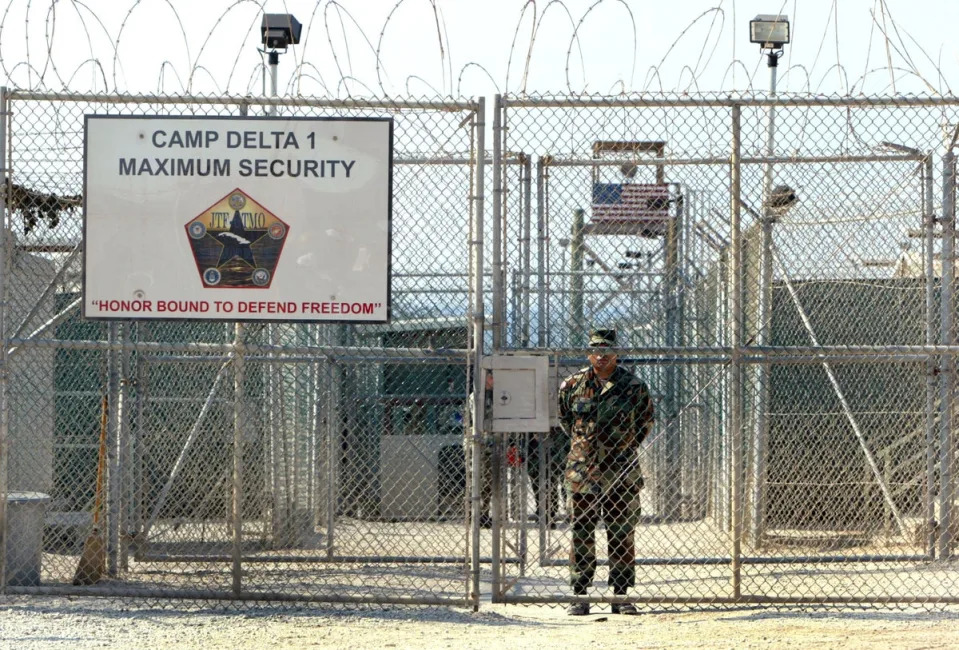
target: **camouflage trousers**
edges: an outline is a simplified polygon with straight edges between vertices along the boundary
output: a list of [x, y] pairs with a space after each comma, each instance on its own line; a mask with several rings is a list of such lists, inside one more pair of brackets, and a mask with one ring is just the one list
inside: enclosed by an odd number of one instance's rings
[[570, 493], [570, 513], [572, 521], [572, 543], [570, 553], [570, 584], [575, 594], [584, 594], [592, 583], [596, 568], [596, 527], [600, 520], [605, 522], [609, 563], [609, 576], [608, 583], [615, 593], [623, 593], [635, 584], [635, 547], [634, 532], [640, 514], [639, 501], [639, 490], [634, 486], [618, 486], [599, 495], [575, 493]]

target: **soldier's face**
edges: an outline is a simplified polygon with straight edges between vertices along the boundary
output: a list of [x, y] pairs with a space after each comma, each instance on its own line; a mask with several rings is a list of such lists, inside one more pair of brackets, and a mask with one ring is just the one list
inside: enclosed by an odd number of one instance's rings
[[617, 355], [606, 353], [604, 348], [598, 347], [594, 348], [594, 352], [587, 357], [589, 361], [595, 371], [600, 372], [611, 369], [617, 364]]

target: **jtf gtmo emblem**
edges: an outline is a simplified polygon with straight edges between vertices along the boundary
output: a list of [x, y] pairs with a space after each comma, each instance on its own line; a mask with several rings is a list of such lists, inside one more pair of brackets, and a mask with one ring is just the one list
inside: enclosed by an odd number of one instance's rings
[[288, 225], [238, 187], [185, 225], [186, 232], [203, 286], [207, 288], [267, 288], [271, 285], [289, 229]]

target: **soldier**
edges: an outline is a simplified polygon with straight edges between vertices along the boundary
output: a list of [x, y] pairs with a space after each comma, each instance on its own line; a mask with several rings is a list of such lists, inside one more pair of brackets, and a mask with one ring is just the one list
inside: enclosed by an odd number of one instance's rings
[[[598, 349], [589, 357], [590, 365], [565, 379], [559, 389], [558, 404], [561, 424], [572, 440], [564, 474], [569, 494], [572, 526], [572, 543], [570, 557], [570, 582], [574, 595], [585, 595], [592, 582], [596, 567], [595, 528], [601, 517], [606, 526], [609, 562], [609, 584], [615, 596], [624, 596], [635, 583], [635, 554], [634, 531], [639, 515], [639, 494], [643, 481], [638, 459], [638, 448], [651, 429], [653, 422], [653, 406], [647, 386], [629, 371], [617, 365], [617, 355], [604, 353], [601, 348], [615, 346], [616, 332], [612, 329], [597, 329], [590, 334], [589, 347]], [[589, 602], [576, 602], [568, 608], [569, 615], [584, 615], [590, 612]], [[613, 614], [637, 614], [635, 606], [629, 603], [613, 603]]]

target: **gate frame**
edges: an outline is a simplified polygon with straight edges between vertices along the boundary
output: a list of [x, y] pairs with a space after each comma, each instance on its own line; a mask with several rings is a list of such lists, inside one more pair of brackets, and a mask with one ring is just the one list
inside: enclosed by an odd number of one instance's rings
[[[8, 419], [8, 354], [26, 348], [88, 350], [106, 353], [110, 367], [108, 384], [111, 406], [123, 403], [119, 356], [135, 352], [164, 356], [168, 362], [185, 353], [200, 354], [192, 361], [233, 364], [235, 394], [244, 392], [245, 366], [250, 363], [295, 364], [316, 359], [341, 360], [347, 363], [380, 362], [391, 359], [465, 363], [475, 351], [468, 349], [391, 348], [362, 346], [249, 344], [245, 340], [246, 321], [235, 321], [232, 343], [133, 342], [117, 335], [117, 326], [125, 320], [105, 320], [111, 335], [104, 341], [68, 341], [40, 338], [76, 310], [80, 303], [76, 300], [31, 334], [10, 336], [4, 327], [6, 299], [5, 272], [0, 272], [0, 341], [6, 342], [0, 351], [0, 522], [6, 522]], [[457, 128], [469, 127], [470, 150], [467, 157], [453, 158], [446, 156], [394, 159], [394, 164], [442, 165], [466, 165], [471, 168], [469, 194], [462, 198], [469, 209], [468, 222], [482, 228], [484, 202], [482, 185], [487, 157], [484, 153], [484, 100], [440, 100], [332, 99], [226, 96], [171, 96], [116, 93], [45, 92], [0, 87], [0, 182], [8, 183], [8, 139], [10, 107], [13, 102], [112, 104], [204, 106], [237, 106], [244, 116], [251, 105], [267, 107], [274, 112], [278, 107], [355, 110], [458, 112], [469, 113]], [[240, 400], [234, 398], [231, 492], [227, 521], [232, 531], [231, 551], [221, 559], [230, 564], [231, 587], [228, 591], [167, 588], [156, 589], [122, 585], [76, 587], [66, 584], [54, 586], [7, 586], [5, 578], [4, 548], [0, 545], [0, 595], [31, 594], [155, 597], [203, 600], [353, 603], [427, 605], [480, 605], [478, 554], [470, 552], [467, 533], [461, 558], [424, 558], [459, 563], [464, 566], [462, 597], [348, 596], [243, 590], [243, 563], [256, 563], [256, 559], [243, 557], [240, 497], [242, 490], [244, 425]], [[125, 482], [118, 471], [107, 488], [115, 500], [108, 499], [108, 571], [116, 574], [125, 567], [126, 551], [119, 528], [124, 516], [116, 500]], [[423, 564], [424, 557], [364, 557], [307, 557], [304, 562], [381, 562]], [[111, 467], [119, 465], [124, 449], [117, 444], [121, 426], [114, 407], [111, 411]], [[6, 229], [0, 229], [0, 270], [6, 265]], [[472, 239], [466, 250], [478, 255], [482, 266], [482, 237]], [[0, 212], [6, 226], [9, 218], [5, 191], [0, 194]], [[462, 322], [467, 331], [476, 326], [477, 316], [467, 313]], [[484, 320], [481, 307], [479, 316], [481, 334]], [[0, 539], [4, 546], [9, 535], [3, 534]], [[464, 295], [476, 288], [471, 286], [463, 289]], [[475, 587], [471, 589], [470, 580], [475, 574]], [[477, 294], [482, 307], [482, 290]]]
[[[879, 356], [925, 361], [931, 375], [937, 358], [942, 362], [939, 453], [946, 488], [940, 491], [940, 520], [947, 521], [951, 511], [951, 500], [956, 488], [951, 469], [953, 434], [950, 424], [955, 387], [955, 366], [959, 348], [945, 302], [953, 302], [952, 282], [945, 282], [939, 344], [933, 342], [932, 283], [927, 281], [926, 343], [922, 345], [890, 346], [837, 346], [823, 345], [795, 346], [747, 345], [744, 339], [743, 307], [744, 285], [742, 218], [741, 180], [742, 165], [758, 164], [836, 162], [919, 162], [920, 168], [922, 212], [926, 247], [931, 251], [933, 243], [932, 166], [933, 150], [927, 153], [891, 144], [901, 155], [861, 156], [777, 156], [768, 151], [763, 156], [743, 156], [741, 140], [741, 108], [765, 107], [771, 111], [781, 107], [919, 107], [934, 106], [959, 107], [959, 98], [904, 97], [900, 98], [817, 98], [804, 97], [687, 99], [607, 98], [531, 98], [527, 96], [496, 98], [496, 123], [508, 125], [494, 130], [494, 137], [506, 138], [510, 130], [507, 112], [510, 107], [529, 109], [568, 108], [664, 108], [729, 107], [732, 136], [728, 158], [561, 160], [548, 153], [541, 154], [537, 164], [538, 215], [543, 223], [543, 182], [549, 166], [728, 164], [730, 168], [730, 270], [727, 291], [730, 316], [727, 326], [729, 347], [632, 347], [612, 350], [621, 355], [642, 355], [656, 364], [685, 359], [696, 363], [717, 360], [728, 365], [727, 415], [731, 434], [730, 481], [730, 558], [657, 559], [637, 558], [636, 564], [730, 564], [730, 595], [725, 597], [569, 597], [510, 596], [514, 583], [504, 588], [494, 571], [493, 602], [522, 603], [547, 603], [566, 602], [670, 604], [744, 603], [837, 604], [880, 603], [898, 604], [937, 603], [959, 603], [959, 596], [933, 597], [781, 597], [742, 593], [742, 564], [770, 564], [917, 561], [935, 561], [931, 531], [925, 555], [743, 557], [745, 484], [739, 468], [744, 468], [744, 375], [747, 367], [763, 368], [774, 362], [824, 365], [828, 369], [828, 362], [877, 361]], [[953, 262], [955, 193], [955, 136], [944, 156], [943, 199], [943, 241], [949, 240], [949, 249], [943, 248], [943, 277]], [[494, 347], [493, 352], [544, 352], [557, 356], [584, 357], [586, 348]], [[928, 451], [924, 511], [932, 513], [933, 458]], [[940, 526], [937, 540], [941, 560], [950, 557], [948, 526]], [[543, 318], [543, 233], [540, 227], [539, 277], [540, 324]], [[927, 404], [934, 400], [935, 377], [927, 375]], [[494, 206], [494, 223], [499, 230], [506, 211]], [[926, 412], [926, 440], [931, 438], [934, 414]], [[499, 158], [494, 156], [494, 178], [499, 179], [502, 174]], [[506, 298], [502, 289], [492, 304], [505, 304]], [[529, 313], [514, 316], [529, 323]], [[532, 272], [528, 265], [519, 272], [527, 276]], [[931, 254], [926, 275], [932, 278]], [[494, 484], [494, 495], [503, 488]], [[566, 565], [553, 560], [550, 565]]]
[[[492, 354], [529, 348], [507, 348], [503, 343], [507, 292], [500, 234], [506, 217], [503, 199], [508, 132], [507, 110], [511, 107], [610, 108], [726, 107], [731, 110], [732, 134], [729, 157], [689, 160], [685, 163], [730, 165], [731, 269], [726, 289], [731, 316], [727, 325], [729, 345], [711, 347], [665, 346], [615, 349], [622, 354], [642, 354], [661, 364], [681, 360], [729, 364], [728, 417], [733, 438], [731, 466], [743, 467], [744, 372], [747, 367], [776, 362], [814, 364], [826, 361], [875, 361], [878, 354], [927, 363], [931, 373], [938, 361], [944, 371], [940, 382], [942, 425], [939, 432], [940, 458], [947, 487], [941, 491], [941, 508], [951, 518], [951, 496], [955, 490], [951, 454], [947, 453], [954, 435], [946, 420], [952, 413], [956, 362], [959, 346], [943, 314], [938, 344], [933, 341], [932, 321], [928, 322], [925, 345], [883, 346], [747, 346], [743, 340], [742, 305], [744, 282], [740, 174], [742, 165], [790, 162], [920, 161], [924, 165], [926, 199], [932, 195], [932, 153], [897, 156], [743, 157], [741, 148], [741, 111], [743, 107], [959, 107], [958, 98], [818, 98], [807, 97], [687, 99], [581, 98], [537, 99], [496, 95], [493, 107], [492, 322], [487, 322], [484, 300], [485, 235], [486, 98], [470, 101], [315, 100], [268, 97], [210, 97], [38, 92], [0, 88], [0, 181], [8, 183], [8, 134], [11, 101], [26, 101], [185, 105], [276, 106], [354, 109], [465, 111], [472, 113], [474, 179], [470, 203], [470, 310], [464, 322], [470, 337], [467, 349], [426, 352], [418, 348], [356, 348], [340, 345], [253, 345], [243, 342], [244, 323], [236, 323], [232, 344], [132, 343], [124, 337], [111, 336], [109, 341], [61, 341], [39, 338], [77, 305], [73, 305], [27, 337], [9, 337], [6, 325], [6, 273], [0, 272], [0, 340], [5, 342], [0, 351], [0, 496], [7, 494], [9, 429], [9, 357], [20, 348], [84, 349], [112, 353], [147, 352], [157, 354], [200, 353], [233, 358], [236, 365], [235, 390], [242, 390], [244, 364], [256, 355], [270, 355], [276, 363], [296, 363], [295, 356], [339, 358], [467, 359], [468, 379], [475, 395], [480, 395], [485, 333], [490, 325], [493, 335]], [[481, 399], [471, 413], [473, 435], [470, 442], [469, 547], [463, 558], [467, 571], [465, 599], [345, 597], [243, 592], [238, 503], [242, 484], [239, 443], [242, 439], [242, 417], [234, 420], [232, 517], [234, 535], [231, 559], [233, 590], [226, 592], [161, 589], [152, 592], [134, 588], [8, 587], [4, 578], [4, 548], [0, 547], [0, 594], [37, 594], [163, 597], [222, 600], [269, 600], [292, 602], [435, 604], [467, 604], [478, 610], [481, 595], [479, 523], [483, 417]], [[959, 596], [909, 598], [783, 597], [743, 594], [740, 588], [742, 564], [808, 562], [810, 558], [754, 558], [742, 556], [744, 486], [738, 471], [731, 473], [730, 505], [732, 517], [729, 558], [696, 558], [696, 564], [730, 564], [730, 596], [715, 598], [629, 598], [630, 602], [682, 604], [729, 603], [885, 603], [890, 604], [959, 603]], [[944, 157], [943, 210], [942, 225], [951, 250], [943, 253], [943, 267], [954, 262], [955, 160], [950, 146]], [[512, 597], [499, 590], [500, 539], [503, 507], [494, 500], [493, 602], [575, 602], [575, 598]], [[524, 257], [521, 328], [528, 341], [530, 260], [527, 240]], [[542, 186], [549, 167], [575, 163], [541, 155], [537, 163], [537, 196], [543, 196]], [[938, 541], [939, 558], [948, 558], [952, 551], [947, 526], [943, 526], [937, 539], [928, 539], [928, 551]], [[682, 160], [619, 161], [605, 158], [601, 164], [685, 164]], [[554, 356], [582, 356], [584, 348], [539, 348]], [[926, 246], [931, 250], [935, 216], [926, 213]], [[6, 266], [6, 229], [0, 229], [0, 270]], [[544, 205], [537, 201], [537, 230], [543, 244]], [[545, 299], [542, 281], [543, 247], [538, 252], [540, 279], [538, 303]], [[930, 561], [931, 554], [895, 557], [907, 561]], [[864, 561], [862, 557], [817, 559], [821, 562]], [[927, 406], [933, 398], [934, 377], [927, 380]], [[5, 522], [6, 498], [0, 498], [0, 521]], [[111, 390], [112, 404], [119, 403], [121, 387]], [[594, 598], [589, 602], [623, 602], [622, 598]], [[9, 215], [3, 194], [0, 205], [5, 220]], [[927, 411], [927, 442], [932, 432], [930, 415]], [[953, 291], [954, 274], [944, 288]], [[538, 330], [545, 332], [541, 311]], [[530, 185], [530, 170], [521, 182]], [[529, 171], [531, 157], [521, 162]], [[889, 556], [866, 559], [889, 561]], [[929, 455], [927, 467], [936, 460]]]

